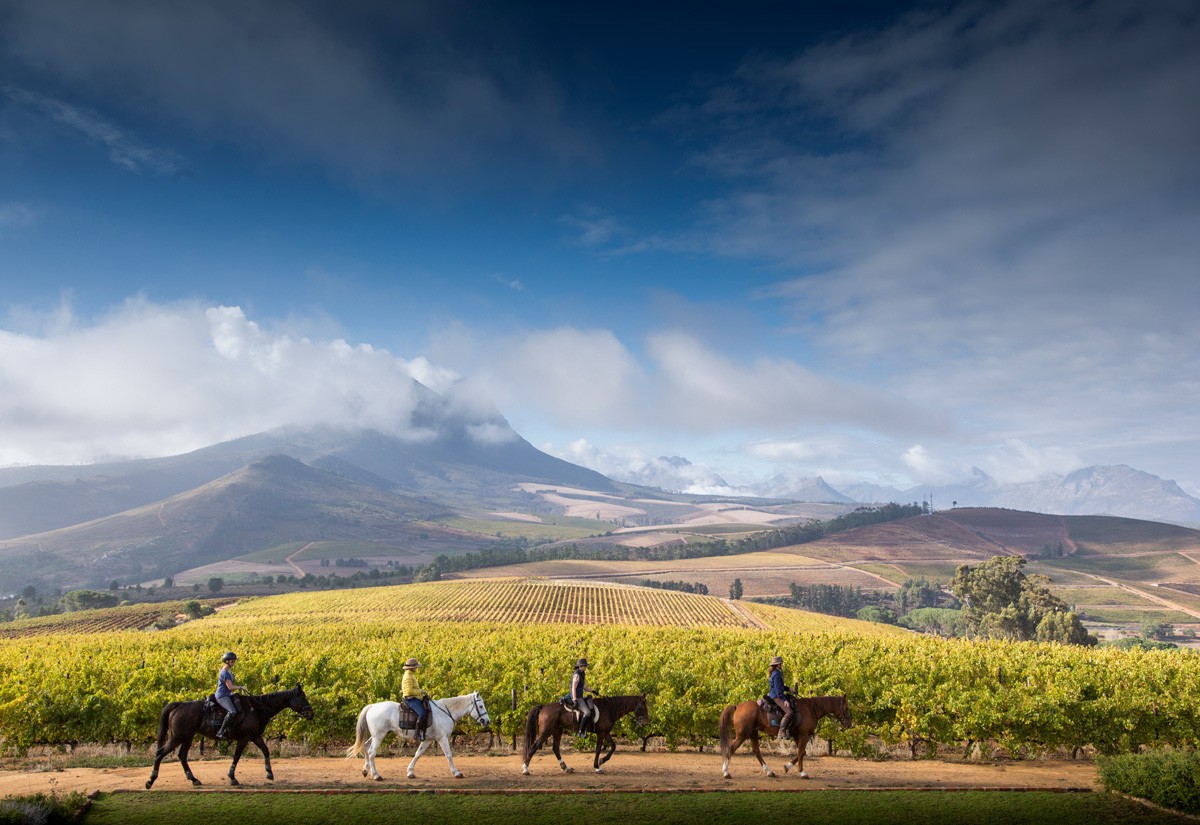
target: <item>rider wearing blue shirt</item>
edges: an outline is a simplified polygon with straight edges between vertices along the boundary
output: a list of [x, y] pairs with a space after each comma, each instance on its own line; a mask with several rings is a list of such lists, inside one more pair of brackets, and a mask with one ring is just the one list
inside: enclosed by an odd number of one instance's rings
[[770, 660], [769, 675], [769, 685], [768, 696], [778, 707], [782, 709], [784, 714], [779, 726], [778, 738], [783, 739], [787, 738], [793, 713], [792, 705], [788, 700], [788, 692], [782, 671], [783, 660], [781, 656], [775, 656]]
[[231, 651], [224, 654], [222, 658], [223, 665], [218, 674], [218, 683], [215, 693], [215, 700], [225, 710], [226, 714], [216, 735], [217, 740], [224, 739], [227, 727], [238, 714], [233, 698], [233, 692], [245, 688], [235, 684], [233, 679], [232, 668], [238, 657]]

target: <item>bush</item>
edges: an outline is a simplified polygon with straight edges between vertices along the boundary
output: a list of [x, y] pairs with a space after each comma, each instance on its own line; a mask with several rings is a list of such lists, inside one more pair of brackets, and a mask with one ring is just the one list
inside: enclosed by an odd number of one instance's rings
[[1200, 755], [1176, 751], [1159, 751], [1099, 758], [1097, 764], [1101, 782], [1107, 790], [1120, 792], [1189, 814], [1200, 814]]
[[39, 793], [34, 795], [5, 797], [0, 803], [0, 825], [25, 825], [29, 823], [44, 823], [51, 824], [77, 822], [87, 803], [87, 797], [80, 792], [74, 791], [65, 795]]

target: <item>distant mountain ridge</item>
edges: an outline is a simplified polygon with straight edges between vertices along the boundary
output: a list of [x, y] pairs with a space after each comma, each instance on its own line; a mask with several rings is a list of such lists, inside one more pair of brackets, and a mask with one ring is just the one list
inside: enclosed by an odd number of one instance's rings
[[975, 467], [970, 481], [952, 485], [920, 485], [902, 490], [870, 484], [847, 485], [841, 489], [854, 500], [864, 503], [892, 501], [907, 502], [933, 500], [934, 508], [943, 509], [955, 502], [960, 506], [979, 507], [996, 507], [1064, 515], [1109, 515], [1186, 524], [1200, 524], [1200, 500], [1188, 494], [1174, 482], [1124, 465], [1094, 465], [1063, 475], [1048, 475], [1034, 481], [1004, 485]]

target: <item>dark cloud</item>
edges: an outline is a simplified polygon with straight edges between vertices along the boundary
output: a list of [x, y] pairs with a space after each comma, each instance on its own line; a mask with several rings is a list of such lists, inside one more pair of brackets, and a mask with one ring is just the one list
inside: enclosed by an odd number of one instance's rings
[[366, 184], [376, 176], [417, 178], [483, 169], [496, 158], [576, 159], [590, 151], [586, 139], [564, 122], [562, 96], [554, 81], [534, 65], [500, 50], [486, 48], [482, 33], [457, 20], [475, 21], [471, 6], [454, 3], [359, 4], [332, 15], [330, 6], [278, 0], [245, 0], [199, 3], [182, 0], [68, 0], [52, 3], [16, 0], [9, 12], [6, 54], [30, 76], [69, 86], [123, 111], [160, 115], [216, 140], [251, 146], [291, 161], [317, 162]]

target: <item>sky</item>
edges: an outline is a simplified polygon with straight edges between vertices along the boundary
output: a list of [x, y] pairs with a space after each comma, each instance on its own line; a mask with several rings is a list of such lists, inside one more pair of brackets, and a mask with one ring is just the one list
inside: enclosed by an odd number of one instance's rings
[[410, 376], [439, 391], [463, 380], [538, 448], [622, 479], [674, 471], [680, 488], [821, 476], [831, 483], [944, 484], [967, 478], [973, 466], [1009, 483], [1097, 464], [1127, 464], [1200, 491], [1200, 7], [1193, 2], [683, 3], [314, 2], [295, 0], [0, 0], [0, 466], [172, 454], [284, 424], [329, 424], [403, 431], [411, 405]]

